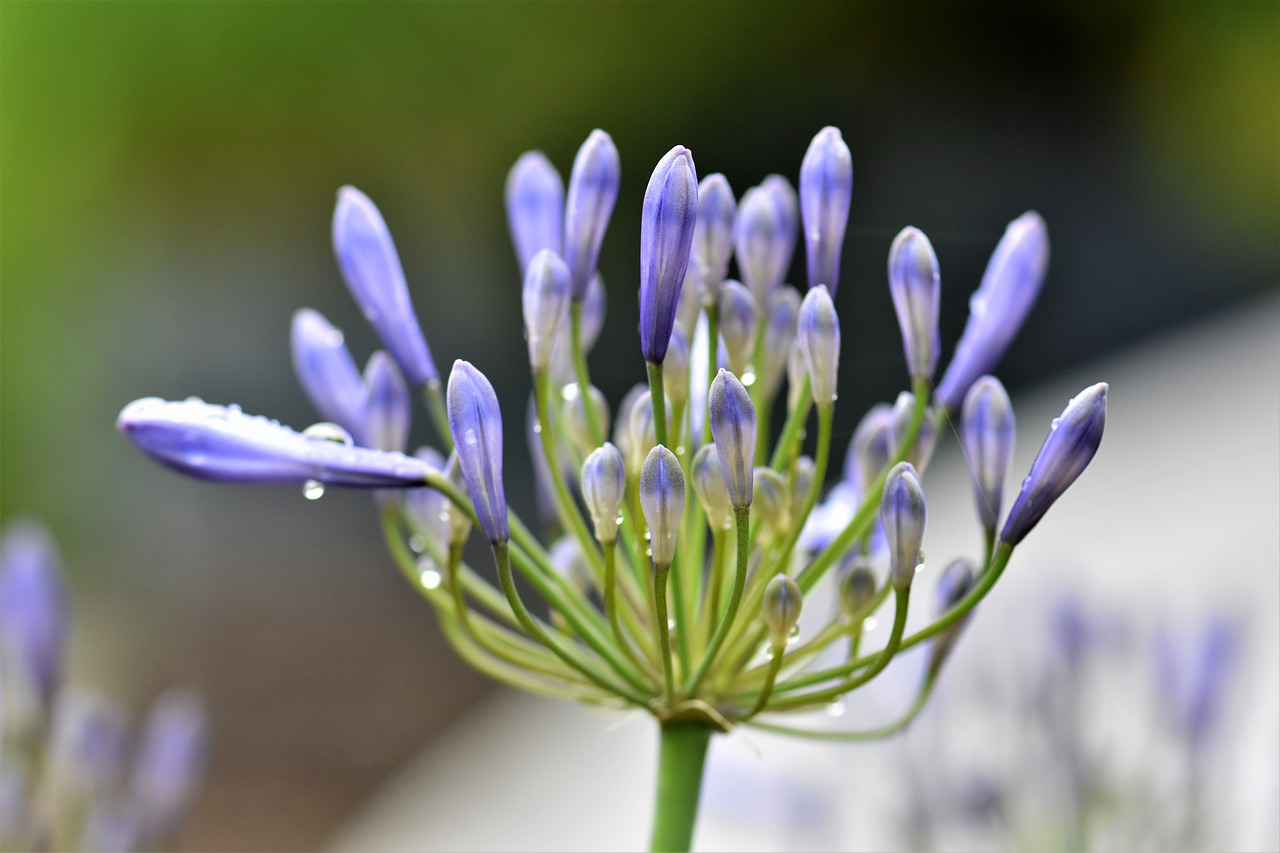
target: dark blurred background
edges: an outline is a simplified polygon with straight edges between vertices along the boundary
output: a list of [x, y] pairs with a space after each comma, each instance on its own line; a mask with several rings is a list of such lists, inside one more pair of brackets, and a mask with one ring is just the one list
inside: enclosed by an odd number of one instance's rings
[[189, 830], [193, 849], [294, 849], [319, 845], [374, 786], [488, 688], [443, 646], [429, 613], [384, 557], [368, 495], [332, 493], [314, 504], [292, 490], [215, 487], [175, 477], [146, 461], [112, 429], [118, 409], [137, 396], [204, 397], [302, 427], [317, 419], [291, 375], [287, 335], [292, 310], [311, 305], [341, 327], [361, 363], [377, 344], [340, 282], [328, 240], [336, 187], [353, 182], [378, 202], [396, 238], [424, 329], [441, 366], [465, 356], [492, 377], [508, 417], [509, 487], [516, 510], [531, 511], [521, 419], [527, 389], [515, 259], [505, 229], [501, 183], [522, 150], [542, 148], [567, 177], [575, 149], [593, 127], [608, 129], [622, 153], [623, 189], [600, 263], [611, 301], [607, 332], [592, 356], [593, 375], [614, 404], [642, 373], [635, 332], [639, 205], [651, 167], [676, 142], [692, 148], [700, 174], [723, 171], [738, 194], [776, 170], [794, 181], [809, 138], [825, 124], [840, 126], [855, 158], [854, 202], [839, 294], [845, 345], [838, 429], [849, 431], [868, 403], [893, 397], [902, 384], [901, 351], [883, 274], [890, 239], [908, 223], [929, 233], [943, 268], [945, 349], [955, 341], [987, 257], [1010, 219], [1033, 207], [1047, 220], [1054, 250], [1044, 295], [1000, 371], [1012, 388], [1269, 291], [1280, 281], [1280, 7], [1273, 3], [1055, 4], [504, 4], [46, 4], [0, 1], [0, 515], [36, 514], [55, 530], [71, 570], [79, 617], [74, 679], [119, 693], [138, 711], [168, 682], [199, 685], [212, 707], [215, 745], [209, 783]]

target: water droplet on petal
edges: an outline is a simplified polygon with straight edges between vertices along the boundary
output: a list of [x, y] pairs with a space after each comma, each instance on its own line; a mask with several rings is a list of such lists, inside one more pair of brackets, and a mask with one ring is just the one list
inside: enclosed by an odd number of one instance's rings
[[307, 439], [329, 441], [349, 447], [354, 446], [354, 441], [351, 435], [342, 427], [336, 424], [328, 422], [321, 422], [308, 426], [301, 434]]
[[467, 429], [464, 433], [464, 443], [470, 446], [473, 446], [477, 444], [478, 440], [477, 434], [475, 429]]
[[422, 553], [426, 548], [426, 540], [421, 534], [413, 534], [409, 540], [409, 547], [416, 553]]
[[304, 497], [308, 500], [317, 500], [323, 496], [325, 492], [325, 487], [323, 483], [315, 480], [307, 480], [303, 486], [302, 492]]

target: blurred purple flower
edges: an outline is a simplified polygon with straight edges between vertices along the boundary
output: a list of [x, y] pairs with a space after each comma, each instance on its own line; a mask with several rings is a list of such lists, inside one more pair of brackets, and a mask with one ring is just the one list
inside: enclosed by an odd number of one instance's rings
[[9, 522], [0, 538], [0, 691], [0, 699], [6, 698], [13, 703], [26, 699], [35, 701], [31, 711], [43, 718], [48, 716], [54, 696], [62, 682], [70, 615], [63, 579], [62, 563], [53, 539], [43, 526], [27, 519]]
[[307, 396], [323, 419], [340, 425], [354, 436], [363, 446], [364, 414], [367, 397], [366, 386], [356, 365], [344, 342], [343, 333], [327, 321], [319, 312], [305, 308], [294, 313], [291, 328], [291, 348], [294, 371]]
[[528, 151], [521, 155], [508, 173], [504, 195], [509, 226], [522, 273], [526, 270], [533, 257], [541, 250], [549, 249], [559, 254], [563, 249], [563, 233], [565, 194], [563, 182], [556, 169], [542, 151]]
[[565, 204], [563, 257], [572, 275], [574, 300], [581, 300], [596, 272], [600, 250], [618, 194], [620, 181], [620, 162], [618, 152], [609, 134], [597, 129], [593, 131], [577, 152], [570, 178]]
[[850, 209], [853, 177], [851, 154], [838, 129], [828, 126], [815, 135], [801, 164], [799, 195], [805, 241], [809, 288], [825, 284], [833, 296], [838, 286], [842, 248]]

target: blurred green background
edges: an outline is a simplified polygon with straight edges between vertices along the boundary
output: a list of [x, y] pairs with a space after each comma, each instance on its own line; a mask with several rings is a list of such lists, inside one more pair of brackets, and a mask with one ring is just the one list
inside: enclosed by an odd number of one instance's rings
[[136, 710], [171, 680], [201, 685], [213, 707], [215, 747], [209, 789], [193, 819], [192, 847], [282, 849], [317, 845], [378, 781], [485, 689], [439, 642], [431, 617], [384, 559], [366, 495], [332, 494], [313, 504], [291, 490], [215, 487], [176, 478], [141, 458], [112, 428], [118, 409], [137, 396], [201, 397], [304, 426], [316, 419], [290, 374], [288, 324], [295, 307], [314, 306], [342, 328], [360, 362], [377, 346], [338, 278], [327, 236], [335, 189], [352, 182], [375, 198], [395, 234], [425, 330], [441, 367], [465, 356], [491, 376], [507, 411], [513, 504], [531, 509], [520, 425], [526, 391], [516, 265], [505, 229], [501, 182], [521, 151], [541, 147], [566, 175], [577, 146], [595, 126], [611, 132], [623, 156], [623, 189], [600, 264], [611, 298], [608, 331], [592, 357], [593, 373], [613, 404], [642, 374], [635, 333], [639, 205], [651, 167], [673, 143], [691, 147], [701, 174], [724, 171], [738, 194], [775, 170], [794, 180], [808, 140], [825, 124], [840, 126], [855, 158], [855, 194], [838, 303], [845, 324], [840, 429], [849, 431], [866, 405], [899, 390], [902, 358], [883, 275], [890, 239], [907, 223], [930, 234], [942, 264], [944, 348], [954, 342], [986, 259], [1008, 220], [1033, 207], [1047, 219], [1054, 251], [1046, 292], [1000, 372], [1015, 387], [1263, 292], [1280, 283], [1280, 7], [1273, 3], [1070, 4], [452, 3], [0, 3], [0, 516], [39, 515], [62, 542], [79, 608], [76, 679], [122, 694]]

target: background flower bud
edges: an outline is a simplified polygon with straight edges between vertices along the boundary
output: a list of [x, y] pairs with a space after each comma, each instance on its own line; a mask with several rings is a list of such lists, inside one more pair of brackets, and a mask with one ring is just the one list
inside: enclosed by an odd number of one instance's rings
[[638, 383], [630, 388], [619, 405], [614, 425], [613, 441], [623, 455], [629, 477], [638, 477], [640, 465], [649, 447], [637, 450], [632, 438], [633, 418], [636, 406], [649, 392], [646, 384]]
[[0, 711], [11, 715], [10, 731], [33, 724], [38, 729], [42, 721], [47, 722], [53, 699], [62, 682], [70, 617], [60, 557], [53, 539], [44, 527], [31, 521], [17, 520], [7, 524], [0, 539], [0, 699], [7, 703]]
[[[940, 576], [936, 590], [937, 594], [936, 615], [941, 616], [952, 609], [964, 599], [972, 589], [977, 579], [977, 570], [973, 562], [966, 558], [958, 558], [947, 565]], [[972, 609], [965, 616], [938, 635], [931, 645], [928, 670], [931, 676], [937, 673], [951, 652], [957, 639], [973, 613]]]
[[894, 466], [887, 478], [882, 497], [880, 514], [889, 549], [892, 576], [895, 587], [902, 591], [911, 585], [919, 561], [926, 520], [926, 507], [924, 495], [917, 473], [909, 462], [901, 462]]
[[837, 288], [842, 247], [850, 208], [853, 176], [851, 154], [838, 129], [829, 126], [818, 133], [811, 143], [801, 164], [799, 197], [805, 240], [809, 288], [824, 284], [833, 295]]
[[154, 702], [143, 729], [132, 774], [132, 800], [138, 811], [142, 843], [138, 849], [161, 849], [172, 845], [185, 814], [203, 775], [208, 747], [208, 720], [203, 704], [197, 696], [185, 690], [175, 688], [166, 692]]
[[729, 369], [737, 376], [749, 376], [755, 346], [759, 319], [759, 311], [756, 301], [748, 289], [736, 281], [730, 280], [723, 283], [719, 300], [719, 330], [728, 358]]
[[718, 297], [720, 285], [726, 278], [729, 261], [733, 251], [733, 239], [736, 202], [731, 188], [724, 175], [717, 173], [705, 177], [698, 185], [698, 206], [690, 267], [697, 272], [697, 281], [708, 304], [714, 304]]
[[[443, 493], [431, 488], [406, 489], [401, 494], [404, 510], [411, 521], [414, 532], [427, 538], [443, 551], [449, 544], [451, 503]], [[442, 473], [446, 471], [446, 460], [435, 448], [421, 447], [414, 453], [415, 457], [426, 463], [433, 469]]]
[[791, 487], [791, 517], [798, 520], [801, 516], [808, 492], [813, 482], [816, 473], [814, 460], [806, 455], [796, 458], [792, 474]]
[[[651, 392], [646, 391], [637, 398], [632, 407], [630, 417], [630, 433], [627, 444], [629, 449], [628, 470], [636, 472], [651, 449], [657, 444], [654, 411]], [[668, 414], [672, 411], [669, 403], [664, 410]]]
[[713, 445], [709, 444], [701, 447], [695, 455], [692, 464], [691, 476], [693, 488], [701, 503], [709, 525], [714, 530], [729, 530], [733, 524], [733, 509], [728, 493], [717, 450]]
[[1015, 435], [1015, 420], [1014, 409], [1002, 384], [995, 377], [985, 376], [977, 380], [968, 391], [963, 402], [960, 428], [961, 440], [973, 478], [973, 492], [979, 518], [985, 530], [994, 531], [999, 522], [1004, 480], [1013, 451]]
[[763, 598], [761, 614], [769, 633], [771, 644], [775, 649], [785, 648], [791, 631], [798, 624], [802, 609], [803, 597], [798, 585], [791, 577], [780, 573], [770, 580], [766, 587]]
[[528, 151], [521, 155], [508, 173], [504, 194], [508, 222], [521, 271], [525, 271], [533, 257], [541, 250], [550, 250], [559, 253], [563, 250], [564, 188], [561, 176], [542, 151]]
[[592, 519], [597, 540], [604, 544], [616, 541], [621, 508], [626, 492], [626, 477], [624, 461], [621, 453], [615, 445], [607, 442], [588, 455], [581, 469], [580, 484], [583, 500]]
[[602, 431], [607, 434], [610, 423], [610, 414], [607, 402], [602, 392], [593, 386], [589, 387], [586, 394], [582, 393], [576, 384], [571, 384], [565, 389], [562, 413], [562, 423], [565, 435], [577, 449], [579, 457], [589, 453], [595, 445], [589, 426], [586, 407], [589, 400]]
[[875, 576], [865, 558], [856, 558], [853, 564], [840, 578], [838, 592], [842, 610], [848, 618], [854, 619], [866, 616], [865, 612], [876, 597], [877, 587]]
[[[930, 406], [925, 412], [916, 440], [906, 457], [906, 461], [910, 462], [918, 472], [923, 472], [931, 458], [936, 446], [938, 431], [938, 415]], [[908, 432], [915, 404], [915, 396], [909, 392], [901, 392], [893, 407], [893, 430], [892, 434], [893, 452], [896, 455]]]
[[291, 353], [295, 373], [309, 400], [323, 419], [339, 424], [365, 443], [362, 435], [367, 391], [359, 371], [344, 342], [343, 333], [328, 322], [319, 312], [305, 308], [294, 312], [291, 327]]
[[893, 457], [895, 415], [893, 407], [881, 402], [873, 406], [863, 417], [856, 428], [847, 452], [844, 469], [844, 478], [853, 484], [859, 496], [868, 494], [873, 484]]
[[768, 537], [777, 538], [788, 534], [791, 521], [791, 510], [790, 489], [785, 477], [772, 469], [760, 467], [753, 471], [753, 509], [757, 511], [761, 523]]
[[721, 369], [711, 384], [708, 397], [708, 408], [711, 432], [731, 505], [740, 510], [750, 505], [753, 499], [753, 477], [752, 470], [757, 438], [756, 414], [749, 395], [745, 388], [731, 372]]
[[523, 286], [523, 311], [530, 366], [537, 372], [549, 367], [559, 331], [567, 326], [567, 315], [571, 292], [568, 268], [556, 253], [549, 249], [542, 249], [528, 263]]
[[573, 299], [582, 299], [596, 271], [602, 242], [617, 198], [620, 180], [620, 161], [616, 147], [608, 134], [598, 129], [592, 132], [576, 154], [565, 202], [564, 246], [563, 257], [571, 273]]
[[688, 399], [690, 388], [690, 349], [687, 336], [677, 326], [672, 331], [663, 365], [665, 395], [672, 402], [673, 406], [683, 406]]
[[940, 301], [940, 280], [937, 258], [927, 237], [915, 227], [906, 227], [895, 239], [890, 249], [888, 271], [890, 291], [901, 332], [909, 375], [914, 379], [932, 379], [936, 370], [940, 347], [938, 324]]
[[675, 146], [656, 165], [645, 194], [641, 222], [640, 277], [640, 325], [642, 354], [651, 364], [661, 364], [665, 356], [691, 251], [697, 214], [698, 185], [691, 152], [682, 146]]
[[368, 394], [364, 414], [363, 428], [361, 432], [363, 444], [377, 450], [403, 452], [407, 446], [411, 419], [411, 403], [408, 386], [391, 356], [383, 351], [377, 351], [370, 358], [363, 377]]
[[790, 248], [795, 239], [788, 236], [785, 206], [779, 199], [777, 192], [754, 186], [745, 193], [738, 207], [734, 230], [734, 242], [738, 269], [743, 282], [760, 303], [764, 302], [770, 292], [782, 283], [790, 258]]
[[776, 173], [766, 176], [759, 186], [772, 198], [779, 213], [779, 226], [776, 236], [777, 269], [775, 273], [776, 283], [781, 284], [789, 271], [798, 237], [800, 222], [800, 202], [796, 191], [786, 177]]
[[674, 558], [677, 538], [685, 503], [685, 487], [683, 474], [676, 456], [663, 445], [657, 445], [649, 452], [642, 466], [639, 482], [639, 496], [643, 512], [649, 528], [651, 556], [655, 566], [664, 567], [669, 566]]
[[798, 292], [792, 287], [784, 286], [776, 289], [769, 295], [765, 311], [764, 353], [761, 376], [756, 378], [762, 385], [762, 400], [772, 400], [778, 389], [786, 369], [787, 360], [796, 337], [797, 321], [801, 300]]
[[456, 360], [450, 375], [447, 390], [448, 418], [460, 467], [473, 502], [479, 523], [491, 543], [504, 543], [510, 538], [503, 482], [502, 421], [497, 398], [492, 386], [484, 375], [467, 361]]
[[[586, 595], [592, 584], [592, 573], [590, 564], [582, 550], [581, 544], [575, 536], [567, 534], [558, 538], [549, 549], [548, 558], [552, 568], [574, 588], [580, 593]], [[562, 615], [557, 612], [554, 616]]]
[[801, 348], [809, 375], [813, 399], [817, 405], [831, 405], [836, 400], [838, 365], [840, 350], [840, 332], [838, 319], [828, 289], [820, 284], [811, 289], [802, 302], [798, 318], [797, 340]]

